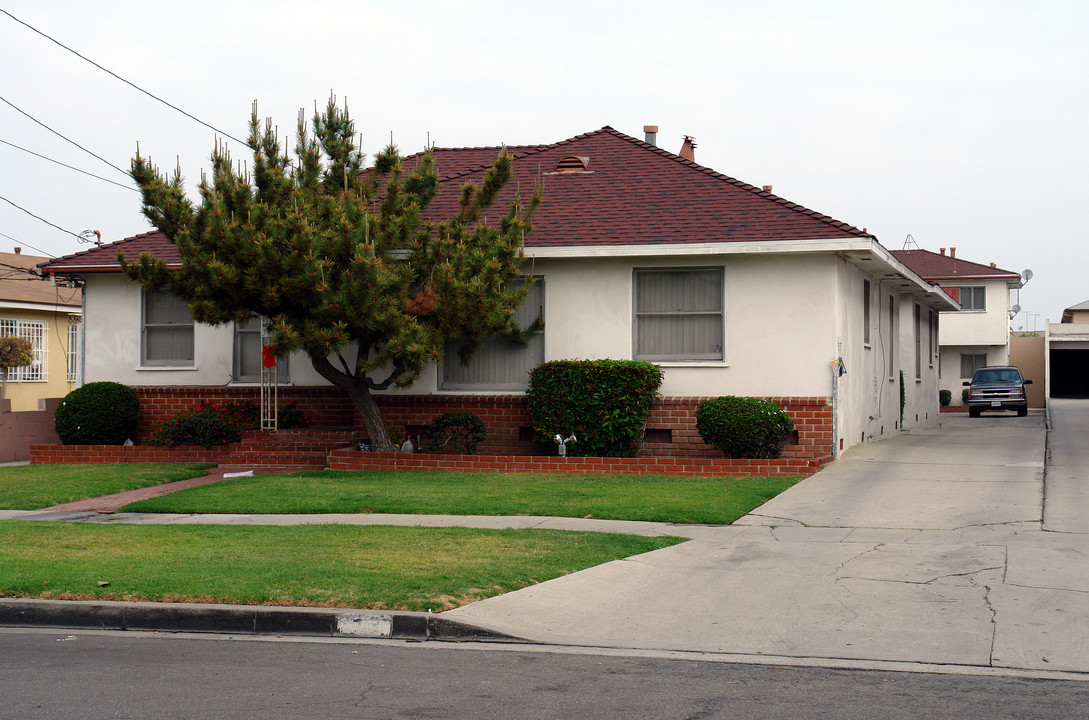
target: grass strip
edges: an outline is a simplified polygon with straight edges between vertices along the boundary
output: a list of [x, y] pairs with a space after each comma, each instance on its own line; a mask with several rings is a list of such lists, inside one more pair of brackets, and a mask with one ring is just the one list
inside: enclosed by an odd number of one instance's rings
[[583, 532], [329, 525], [313, 526], [147, 526], [0, 521], [0, 596], [37, 598], [261, 604], [440, 611], [531, 585], [609, 561], [673, 545], [684, 539]]
[[776, 478], [713, 478], [657, 476], [471, 473], [395, 471], [372, 472], [321, 471], [233, 479], [134, 503], [121, 509], [126, 512], [216, 513], [377, 513], [552, 516], [685, 523], [728, 524], [800, 481], [800, 477]]
[[212, 465], [201, 464], [158, 463], [154, 464], [108, 464], [60, 465], [44, 464], [0, 467], [0, 509], [31, 510], [204, 475]]

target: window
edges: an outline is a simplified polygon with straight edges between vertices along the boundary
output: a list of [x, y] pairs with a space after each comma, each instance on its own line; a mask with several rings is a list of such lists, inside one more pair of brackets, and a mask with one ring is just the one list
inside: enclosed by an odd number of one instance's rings
[[184, 300], [165, 290], [145, 291], [143, 296], [141, 364], [147, 366], [194, 366], [194, 324], [188, 307]]
[[921, 307], [917, 302], [914, 306], [914, 333], [915, 355], [915, 376], [916, 380], [921, 380], [922, 374], [922, 339], [921, 316]]
[[987, 365], [987, 354], [961, 354], [961, 378], [972, 378], [976, 370]]
[[634, 339], [636, 359], [651, 361], [724, 361], [724, 268], [687, 268], [677, 269], [636, 270], [634, 277]]
[[939, 354], [937, 338], [938, 336], [937, 332], [938, 314], [932, 309], [928, 309], [928, 331], [929, 363], [932, 368]]
[[80, 328], [80, 323], [82, 319], [80, 315], [70, 314], [68, 318], [67, 345], [67, 383], [75, 383], [79, 381], [80, 336], [79, 332]]
[[888, 376], [890, 380], [894, 380], [896, 366], [895, 362], [896, 354], [896, 319], [895, 296], [889, 295], [889, 342], [888, 365]]
[[869, 280], [863, 280], [863, 298], [864, 320], [864, 331], [863, 336], [864, 344], [868, 346], [871, 342], [871, 286]]
[[[232, 379], [237, 383], [257, 383], [261, 382], [262, 356], [262, 331], [263, 319], [255, 318], [243, 324], [235, 323], [234, 328]], [[277, 358], [277, 383], [290, 382], [288, 357]]]
[[443, 363], [441, 370], [441, 388], [447, 390], [481, 389], [500, 390], [525, 390], [528, 386], [528, 372], [544, 361], [544, 278], [535, 278], [528, 295], [515, 314], [515, 322], [523, 329], [535, 328], [529, 335], [527, 345], [522, 345], [507, 339], [495, 338], [485, 340], [472, 356], [468, 365], [463, 365], [458, 355], [464, 341], [456, 338], [445, 342]]
[[33, 362], [27, 366], [10, 368], [8, 374], [8, 380], [16, 382], [44, 382], [48, 380], [47, 363], [48, 350], [45, 341], [48, 336], [46, 322], [10, 319], [0, 319], [0, 337], [19, 337], [31, 342], [33, 354]]
[[978, 286], [980, 287], [963, 287], [959, 288], [959, 300], [962, 310], [971, 310], [982, 311], [986, 310], [986, 287]]

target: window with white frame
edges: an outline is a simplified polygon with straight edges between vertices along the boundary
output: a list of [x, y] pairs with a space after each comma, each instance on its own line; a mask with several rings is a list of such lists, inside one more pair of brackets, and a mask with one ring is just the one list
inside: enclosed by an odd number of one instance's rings
[[68, 319], [67, 342], [67, 377], [66, 379], [68, 383], [76, 383], [79, 379], [80, 337], [79, 333], [80, 329], [81, 315], [69, 314]]
[[[233, 381], [240, 383], [258, 383], [261, 379], [263, 338], [262, 337], [262, 327], [264, 320], [260, 318], [255, 318], [245, 323], [234, 325]], [[284, 357], [276, 359], [277, 383], [289, 382], [289, 359]]]
[[26, 339], [32, 344], [33, 360], [30, 365], [10, 368], [8, 374], [8, 380], [15, 382], [44, 382], [48, 380], [48, 349], [46, 343], [48, 332], [47, 324], [43, 321], [37, 321], [13, 319], [0, 319], [0, 337], [16, 337]]
[[467, 365], [462, 364], [459, 353], [464, 341], [458, 337], [445, 342], [440, 384], [442, 390], [488, 389], [493, 390], [525, 390], [528, 386], [528, 372], [544, 361], [544, 300], [545, 280], [537, 276], [530, 286], [526, 299], [516, 310], [514, 318], [519, 328], [530, 330], [526, 346], [508, 339], [494, 338], [486, 340], [479, 346]]
[[868, 346], [871, 344], [871, 284], [869, 280], [863, 280], [863, 320], [864, 324], [863, 337], [864, 344]]
[[916, 380], [921, 380], [922, 376], [922, 338], [921, 315], [921, 306], [916, 302], [913, 311], [913, 316], [915, 352], [915, 376]]
[[142, 293], [143, 304], [141, 322], [141, 364], [145, 366], [182, 367], [194, 365], [194, 323], [188, 306], [184, 300], [165, 290], [146, 291]]
[[724, 269], [720, 267], [670, 269], [635, 269], [634, 274], [634, 354], [636, 359], [650, 361], [724, 361]]
[[982, 286], [977, 286], [973, 287], [959, 287], [959, 301], [962, 310], [967, 310], [986, 311], [986, 288]]

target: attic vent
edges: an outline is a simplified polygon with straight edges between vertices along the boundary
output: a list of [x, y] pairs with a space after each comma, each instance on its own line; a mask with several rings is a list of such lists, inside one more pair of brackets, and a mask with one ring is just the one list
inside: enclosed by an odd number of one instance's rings
[[589, 157], [579, 156], [566, 156], [559, 161], [556, 166], [556, 172], [561, 173], [567, 173], [586, 172], [588, 169]]

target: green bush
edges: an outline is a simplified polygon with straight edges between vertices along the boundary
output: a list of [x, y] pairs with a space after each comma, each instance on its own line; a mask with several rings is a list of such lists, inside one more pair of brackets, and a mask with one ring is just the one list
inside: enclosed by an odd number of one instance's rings
[[724, 396], [703, 401], [696, 411], [697, 428], [704, 441], [734, 458], [776, 458], [780, 456], [785, 439], [794, 429], [794, 423], [788, 414], [773, 402], [755, 398]]
[[939, 399], [940, 405], [944, 406], [948, 406], [951, 402], [952, 394], [951, 390], [945, 389], [941, 389], [939, 392]]
[[651, 363], [638, 361], [596, 360], [561, 360], [542, 364], [531, 370], [527, 393], [528, 407], [535, 441], [555, 447], [553, 438], [557, 433], [565, 437], [575, 433], [576, 441], [566, 447], [569, 455], [594, 456], [634, 456], [638, 451], [637, 443], [642, 439], [647, 418], [662, 381], [661, 369]]
[[962, 389], [962, 404], [967, 405], [969, 400], [970, 392], [970, 388], [966, 387]]
[[180, 412], [171, 418], [155, 425], [152, 433], [148, 439], [148, 444], [164, 446], [195, 445], [210, 447], [238, 442], [243, 431], [256, 430], [259, 426], [259, 407], [254, 401], [247, 401], [219, 405], [208, 401], [203, 401], [194, 407]]
[[65, 397], [57, 408], [54, 418], [56, 432], [64, 444], [95, 444], [118, 445], [136, 437], [139, 401], [135, 391], [127, 386], [113, 382], [92, 382], [74, 390]]
[[469, 411], [452, 411], [436, 416], [429, 428], [429, 446], [430, 450], [474, 454], [478, 445], [488, 439], [484, 421], [477, 415]]

